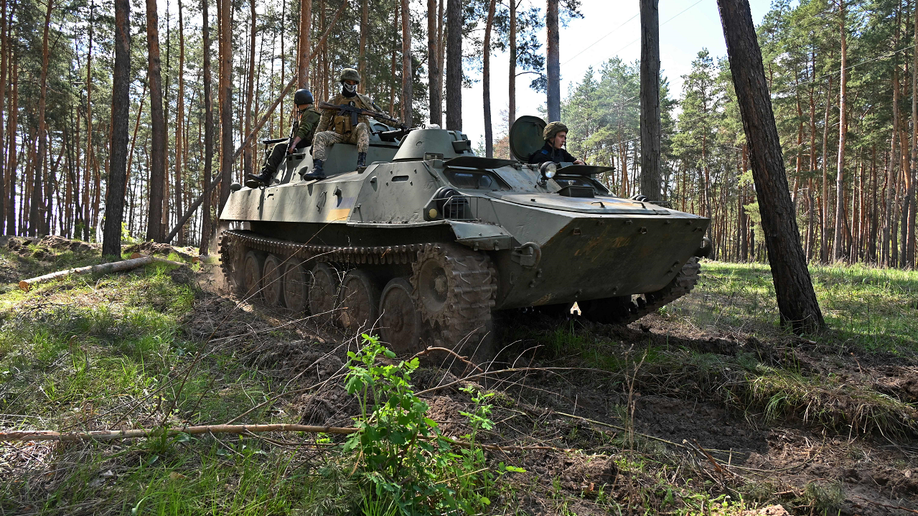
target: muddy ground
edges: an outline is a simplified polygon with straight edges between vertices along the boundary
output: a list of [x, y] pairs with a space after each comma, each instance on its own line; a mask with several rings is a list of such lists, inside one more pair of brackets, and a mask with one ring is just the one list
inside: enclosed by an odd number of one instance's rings
[[[535, 319], [522, 314], [500, 331], [497, 346], [503, 350], [496, 361], [476, 367], [452, 356], [429, 357], [412, 378], [416, 389], [430, 404], [430, 417], [439, 422], [444, 433], [458, 436], [469, 431], [460, 412], [472, 409], [470, 397], [458, 387], [473, 382], [499, 394], [492, 399], [495, 428], [478, 436], [489, 448], [490, 460], [527, 469], [516, 475], [500, 499], [494, 500], [495, 514], [613, 514], [685, 512], [691, 494], [702, 492], [763, 507], [756, 514], [918, 515], [918, 423], [905, 421], [887, 432], [854, 415], [837, 426], [804, 411], [767, 419], [765, 407], [749, 401], [742, 371], [734, 371], [737, 357], [750, 357], [767, 366], [788, 366], [804, 375], [841, 377], [844, 382], [863, 382], [918, 409], [918, 358], [825, 347], [816, 342], [785, 335], [764, 340], [736, 331], [711, 333], [683, 319], [653, 315], [625, 327], [589, 324], [576, 319]], [[284, 383], [290, 410], [295, 410], [303, 424], [349, 426], [358, 406], [343, 388], [346, 354], [358, 341], [325, 322], [268, 309], [240, 299], [225, 288], [218, 266], [210, 262], [192, 278], [204, 290], [185, 326], [186, 336], [207, 341], [212, 348], [229, 350]], [[858, 412], [857, 400], [838, 398], [819, 405], [848, 415]], [[599, 349], [616, 366], [614, 374], [596, 367], [596, 358], [583, 350]], [[703, 356], [714, 367], [700, 368], [696, 360], [654, 360], [659, 351], [675, 357]], [[558, 334], [572, 335], [583, 344], [576, 352], [567, 352]]]

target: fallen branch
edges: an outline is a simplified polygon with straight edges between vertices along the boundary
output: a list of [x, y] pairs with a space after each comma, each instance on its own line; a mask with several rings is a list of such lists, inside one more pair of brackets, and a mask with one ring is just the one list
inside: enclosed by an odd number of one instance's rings
[[229, 433], [233, 434], [275, 432], [296, 432], [342, 434], [349, 434], [358, 432], [358, 428], [346, 427], [312, 426], [295, 424], [263, 424], [261, 425], [213, 425], [172, 428], [153, 428], [110, 431], [67, 432], [63, 433], [54, 431], [22, 431], [0, 432], [0, 441], [19, 441], [26, 440], [41, 441], [45, 440], [60, 441], [109, 440], [154, 437], [171, 436], [182, 434], [196, 435], [201, 434]]
[[152, 263], [153, 257], [147, 256], [144, 257], [96, 265], [82, 267], [60, 271], [40, 276], [19, 281], [19, 288], [27, 293], [34, 284], [53, 279], [73, 274], [101, 273], [103, 274], [128, 270]]

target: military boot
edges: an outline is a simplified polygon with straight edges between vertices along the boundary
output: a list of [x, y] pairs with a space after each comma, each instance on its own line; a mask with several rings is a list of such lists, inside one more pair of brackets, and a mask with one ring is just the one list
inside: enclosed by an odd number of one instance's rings
[[365, 168], [366, 166], [366, 161], [367, 153], [365, 152], [360, 152], [358, 153], [357, 162], [357, 167], [360, 168]]
[[273, 173], [263, 168], [260, 175], [248, 174], [246, 176], [246, 186], [252, 188], [269, 185], [272, 179]]
[[323, 170], [324, 163], [323, 160], [314, 159], [313, 164], [313, 170], [310, 172], [302, 175], [303, 180], [318, 180], [325, 179], [326, 177]]

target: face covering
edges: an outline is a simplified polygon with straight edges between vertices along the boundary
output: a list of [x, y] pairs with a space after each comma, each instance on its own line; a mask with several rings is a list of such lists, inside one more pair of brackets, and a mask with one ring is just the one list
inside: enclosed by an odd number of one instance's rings
[[342, 83], [343, 88], [342, 92], [345, 97], [351, 97], [355, 95], [357, 86], [356, 84], [350, 85], [352, 84]]

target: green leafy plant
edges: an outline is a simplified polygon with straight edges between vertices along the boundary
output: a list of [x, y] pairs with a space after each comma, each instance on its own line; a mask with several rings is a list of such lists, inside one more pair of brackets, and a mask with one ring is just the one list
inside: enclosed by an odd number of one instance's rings
[[351, 435], [343, 447], [346, 452], [357, 451], [362, 464], [362, 477], [372, 485], [375, 496], [382, 500], [392, 500], [403, 514], [441, 514], [445, 511], [461, 509], [462, 504], [455, 498], [453, 489], [436, 478], [436, 472], [445, 470], [452, 456], [447, 442], [440, 436], [436, 422], [426, 416], [428, 405], [416, 396], [409, 382], [411, 373], [418, 368], [418, 358], [391, 364], [377, 362], [380, 355], [389, 360], [395, 359], [395, 354], [380, 344], [376, 338], [364, 335], [365, 345], [357, 352], [349, 352], [349, 372], [346, 378], [347, 393], [357, 396], [361, 413], [356, 425], [360, 431]]

